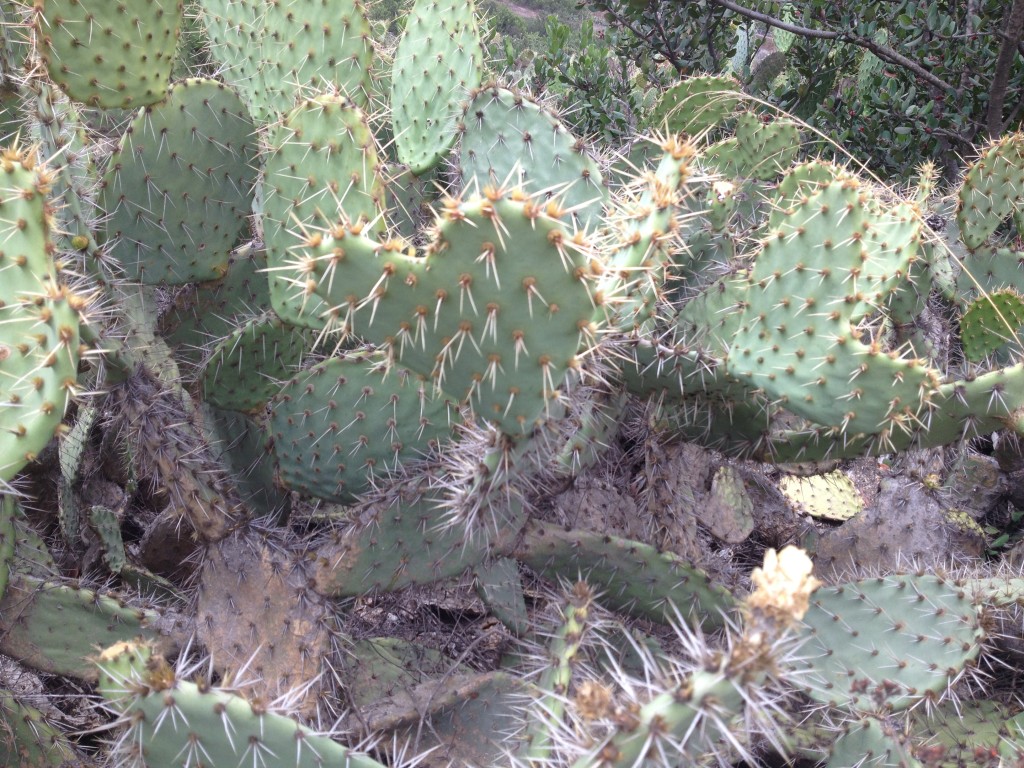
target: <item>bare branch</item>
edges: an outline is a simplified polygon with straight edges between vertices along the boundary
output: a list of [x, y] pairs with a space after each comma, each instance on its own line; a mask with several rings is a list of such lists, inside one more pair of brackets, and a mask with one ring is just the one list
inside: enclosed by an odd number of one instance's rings
[[934, 86], [950, 93], [956, 93], [956, 87], [935, 75], [916, 62], [888, 47], [880, 44], [871, 39], [848, 33], [843, 33], [842, 39], [868, 50], [875, 54], [878, 58], [909, 70]]
[[1004, 39], [997, 58], [990, 87], [986, 126], [989, 137], [993, 138], [1001, 133], [1004, 127], [1003, 112], [1011, 68], [1018, 52], [1017, 48], [1024, 31], [1024, 0], [1015, 0], [1003, 24], [1003, 33]]
[[777, 28], [805, 37], [824, 39], [836, 39], [840, 37], [839, 32], [828, 30], [820, 30], [796, 25], [754, 10], [743, 7], [730, 0], [713, 0], [717, 4], [754, 21], [758, 21]]
[[843, 40], [862, 48], [869, 50], [884, 61], [905, 68], [935, 87], [955, 94], [956, 88], [921, 65], [896, 51], [873, 40], [848, 32], [842, 32], [835, 30], [820, 30], [793, 24], [742, 6], [731, 0], [712, 0], [717, 4], [747, 18], [805, 37], [823, 39]]

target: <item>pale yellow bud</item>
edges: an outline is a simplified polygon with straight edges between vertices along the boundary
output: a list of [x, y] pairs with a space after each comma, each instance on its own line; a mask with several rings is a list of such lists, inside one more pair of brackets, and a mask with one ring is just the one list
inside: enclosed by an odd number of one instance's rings
[[806, 552], [794, 546], [787, 546], [780, 552], [770, 548], [765, 554], [764, 567], [752, 570], [751, 579], [755, 589], [746, 600], [750, 612], [758, 612], [776, 622], [783, 627], [801, 619], [809, 608], [809, 596], [822, 583], [812, 576], [813, 565]]

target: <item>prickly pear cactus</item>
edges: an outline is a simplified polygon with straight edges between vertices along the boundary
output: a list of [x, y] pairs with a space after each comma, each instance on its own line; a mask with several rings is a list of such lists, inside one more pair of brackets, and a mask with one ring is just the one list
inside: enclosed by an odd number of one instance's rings
[[152, 104], [162, 100], [169, 85], [181, 23], [183, 0], [123, 0], [114, 4], [103, 0], [36, 0], [39, 49], [51, 78], [74, 100], [103, 108], [129, 108]]
[[76, 389], [79, 355], [80, 313], [87, 303], [59, 281], [50, 237], [51, 211], [48, 195], [51, 179], [32, 152], [8, 148], [0, 153], [0, 302], [0, 359], [4, 374], [0, 382], [0, 486], [11, 480], [16, 473], [37, 455], [59, 430], [69, 399]]
[[108, 215], [106, 230], [110, 250], [130, 276], [142, 282], [179, 284], [217, 279], [226, 273], [229, 254], [247, 220], [252, 203], [254, 152], [254, 126], [243, 103], [234, 92], [214, 80], [191, 80], [176, 84], [161, 103], [140, 112], [122, 138], [118, 152], [110, 159], [99, 202]]
[[405, 22], [405, 28], [394, 58], [392, 77], [391, 103], [393, 126], [398, 157], [413, 173], [420, 174], [437, 165], [456, 139], [455, 127], [463, 101], [467, 100], [471, 91], [480, 85], [483, 55], [481, 36], [472, 1], [448, 0], [417, 0]]

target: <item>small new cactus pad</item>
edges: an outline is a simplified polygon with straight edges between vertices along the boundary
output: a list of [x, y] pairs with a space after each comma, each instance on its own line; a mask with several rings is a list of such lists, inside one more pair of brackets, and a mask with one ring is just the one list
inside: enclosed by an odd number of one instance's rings
[[386, 346], [391, 356], [449, 398], [469, 405], [476, 416], [489, 420], [507, 434], [527, 434], [559, 398], [566, 376], [579, 365], [578, 355], [593, 339], [592, 315], [595, 300], [588, 287], [591, 247], [585, 237], [571, 234], [547, 206], [517, 190], [490, 190], [485, 197], [445, 201], [439, 214], [440, 222], [422, 258], [411, 254], [403, 242], [381, 242], [364, 234], [361, 227], [341, 223], [322, 235], [317, 232], [297, 258], [306, 260], [315, 292], [326, 299], [339, 321], [369, 342]]
[[700, 517], [700, 521], [716, 539], [725, 543], [736, 544], [744, 542], [755, 530], [754, 505], [746, 489], [743, 477], [735, 467], [726, 465], [719, 468], [714, 474], [709, 496]]
[[383, 226], [384, 186], [378, 171], [378, 160], [373, 137], [363, 112], [339, 97], [321, 97], [301, 104], [274, 128], [269, 139], [271, 149], [265, 160], [263, 222], [268, 261], [272, 305], [281, 319], [294, 324], [322, 328], [331, 322], [327, 306], [310, 291], [308, 265], [293, 256], [292, 250], [343, 215], [350, 222], [364, 224], [371, 221], [374, 231], [380, 232]]
[[400, 368], [389, 369], [383, 356], [352, 353], [348, 356], [325, 361], [291, 379], [274, 400], [269, 427], [281, 482], [291, 489], [346, 503], [371, 489], [375, 482], [399, 470], [403, 464], [425, 457], [435, 451], [439, 442], [448, 438], [460, 416], [445, 400], [433, 398], [430, 389], [408, 371]]
[[200, 381], [203, 399], [220, 408], [245, 412], [261, 408], [278, 392], [282, 383], [290, 379], [301, 366], [304, 356], [314, 346], [315, 334], [311, 331], [296, 328], [284, 322], [271, 313], [266, 313], [247, 322], [214, 347], [205, 365]]
[[606, 191], [598, 165], [587, 153], [585, 144], [571, 134], [559, 120], [523, 94], [494, 87], [479, 90], [464, 111], [459, 162], [464, 189], [481, 190], [488, 186], [521, 186], [532, 193], [552, 194], [563, 207], [571, 209], [583, 229], [594, 229], [600, 220]]
[[730, 76], [701, 76], [683, 79], [665, 91], [655, 106], [647, 123], [655, 130], [666, 130], [670, 133], [684, 133], [690, 136], [695, 136], [720, 126], [731, 117], [743, 97], [739, 83]]
[[37, 167], [34, 155], [5, 149], [0, 156], [0, 370], [4, 371], [0, 381], [0, 488], [45, 447], [60, 426], [68, 400], [76, 384], [79, 355], [79, 311], [85, 303], [58, 283], [49, 236], [50, 219], [46, 197], [49, 190], [49, 177]]
[[111, 251], [130, 278], [150, 284], [178, 284], [218, 279], [225, 274], [229, 255], [250, 214], [255, 176], [254, 126], [242, 102], [231, 89], [213, 80], [192, 79], [175, 85], [161, 103], [143, 109], [128, 128], [110, 162], [102, 184], [101, 205], [107, 213], [106, 232]]
[[972, 362], [980, 362], [1008, 345], [1012, 345], [1019, 349], [1021, 346], [1018, 335], [1024, 322], [1024, 297], [1016, 290], [1009, 288], [980, 296], [969, 305], [960, 320], [961, 339], [965, 356]]
[[287, 716], [271, 712], [231, 690], [180, 680], [162, 658], [146, 645], [123, 642], [107, 648], [98, 659], [99, 691], [111, 709], [120, 714], [120, 722], [127, 731], [117, 741], [120, 759], [131, 761], [141, 760], [149, 766], [196, 765], [235, 766], [247, 763], [272, 764], [278, 768], [321, 768], [330, 764], [352, 768], [385, 768], [379, 762], [350, 750], [325, 736], [319, 735]]
[[72, 99], [100, 108], [127, 108], [156, 103], [164, 98], [170, 79], [179, 34], [183, 3], [179, 0], [35, 0], [39, 47], [50, 76]]
[[804, 618], [807, 640], [801, 650], [803, 673], [792, 678], [816, 701], [863, 712], [904, 710], [924, 698], [939, 699], [978, 654], [984, 634], [978, 611], [964, 588], [937, 576], [895, 575], [856, 581], [821, 588], [811, 597], [811, 606]]
[[972, 250], [982, 245], [1010, 215], [1024, 206], [1024, 134], [1016, 133], [1000, 138], [987, 147], [970, 167], [965, 175], [959, 194], [959, 203], [956, 216], [963, 242]]
[[771, 180], [790, 167], [800, 151], [800, 138], [797, 123], [780, 118], [769, 123], [763, 123], [760, 116], [746, 111], [738, 119], [734, 137], [709, 147], [706, 158], [720, 173], [729, 178], [738, 177]]
[[393, 62], [391, 101], [393, 127], [398, 158], [416, 174], [421, 174], [438, 163], [455, 141], [458, 118], [471, 91], [480, 85], [483, 57], [482, 43], [473, 0], [417, 0], [409, 15]]
[[120, 528], [120, 522], [112, 509], [98, 505], [93, 505], [88, 509], [89, 519], [89, 525], [98, 538], [104, 562], [112, 573], [119, 574], [126, 563], [126, 554]]
[[862, 512], [864, 505], [863, 499], [853, 482], [845, 472], [836, 470], [825, 474], [808, 476], [787, 475], [780, 479], [778, 486], [791, 507], [799, 513], [826, 520], [843, 521], [851, 518]]
[[614, 202], [616, 207], [611, 223], [606, 274], [599, 284], [599, 290], [606, 298], [607, 307], [599, 307], [597, 315], [610, 309], [612, 325], [627, 332], [639, 329], [654, 318], [668, 265], [683, 257], [675, 246], [674, 234], [678, 227], [677, 214], [683, 193], [681, 186], [689, 176], [690, 162], [695, 154], [695, 147], [669, 139], [662, 145], [663, 155], [655, 171], [646, 174], [617, 195]]

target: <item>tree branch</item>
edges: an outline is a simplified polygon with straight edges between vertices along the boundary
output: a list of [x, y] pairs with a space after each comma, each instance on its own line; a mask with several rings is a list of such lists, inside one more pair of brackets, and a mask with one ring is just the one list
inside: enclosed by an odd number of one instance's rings
[[956, 93], [957, 88], [935, 75], [916, 62], [888, 47], [878, 44], [874, 40], [849, 33], [844, 33], [841, 38], [851, 43], [864, 48], [875, 54], [878, 58], [909, 70], [934, 86], [950, 93]]
[[793, 24], [757, 11], [743, 7], [729, 0], [713, 0], [717, 4], [745, 17], [752, 20], [761, 22], [774, 27], [805, 37], [824, 39], [836, 39], [840, 37], [840, 32], [828, 30], [818, 30]]
[[[822, 39], [843, 40], [862, 48], [869, 50], [884, 61], [907, 69], [936, 88], [952, 93], [956, 93], [956, 88], [937, 76], [921, 65], [892, 49], [867, 38], [852, 33], [833, 30], [820, 30], [793, 24], [742, 6], [731, 0], [712, 0], [717, 4], [747, 18], [790, 32], [803, 37]], [[1015, 0], [1021, 4], [1024, 0]]]
[[1003, 131], [1003, 111], [1011, 67], [1017, 55], [1017, 47], [1024, 32], [1024, 0], [1016, 0], [1006, 16], [1003, 26], [1004, 39], [997, 58], [989, 91], [989, 98], [986, 125], [988, 136], [994, 138]]

